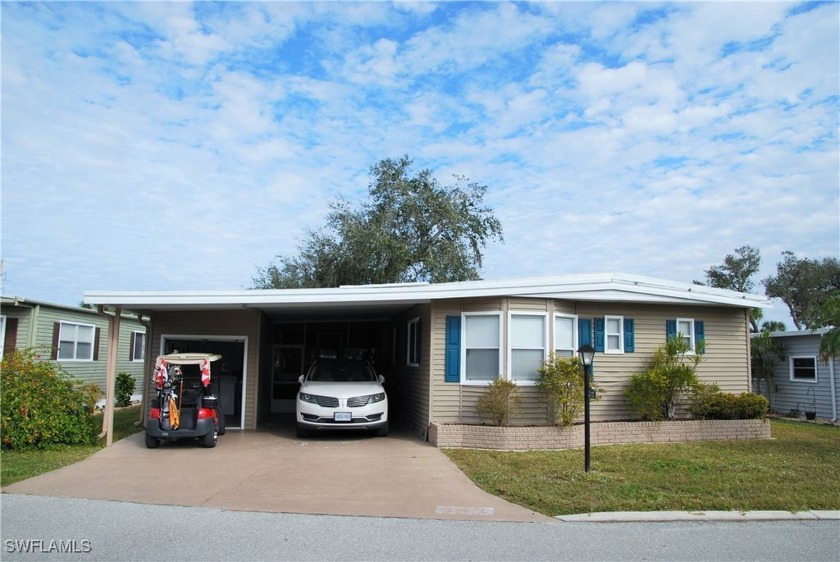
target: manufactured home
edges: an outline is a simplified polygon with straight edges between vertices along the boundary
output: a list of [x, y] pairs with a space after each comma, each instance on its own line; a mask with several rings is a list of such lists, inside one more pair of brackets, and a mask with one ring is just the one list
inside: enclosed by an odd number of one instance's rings
[[[621, 420], [632, 417], [622, 392], [630, 377], [644, 368], [657, 347], [678, 332], [694, 347], [701, 341], [704, 355], [697, 372], [701, 379], [735, 394], [750, 390], [748, 309], [770, 306], [765, 297], [626, 274], [596, 274], [508, 280], [376, 285], [313, 289], [217, 291], [86, 291], [85, 303], [113, 306], [149, 317], [148, 356], [176, 352], [212, 352], [224, 356], [213, 368], [228, 429], [254, 430], [267, 423], [290, 423], [299, 386], [298, 378], [316, 358], [327, 357], [367, 359], [386, 380], [391, 420], [425, 439], [432, 423], [482, 423], [474, 407], [489, 382], [499, 377], [517, 382], [524, 396], [522, 412], [512, 423], [519, 425], [550, 424], [548, 408], [534, 390], [539, 364], [552, 353], [570, 356], [585, 342], [595, 346], [594, 378], [603, 393], [591, 410], [594, 421]], [[151, 365], [146, 365], [146, 388], [150, 388]]]

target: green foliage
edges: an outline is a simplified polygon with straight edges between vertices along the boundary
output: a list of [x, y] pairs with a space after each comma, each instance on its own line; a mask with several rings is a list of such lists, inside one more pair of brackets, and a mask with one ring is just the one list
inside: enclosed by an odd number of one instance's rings
[[508, 426], [511, 417], [519, 412], [521, 407], [521, 398], [517, 385], [511, 381], [496, 379], [488, 387], [481, 396], [476, 406], [476, 411], [482, 418], [487, 419], [495, 426]]
[[489, 239], [502, 239], [502, 225], [482, 202], [487, 187], [456, 176], [454, 185], [442, 186], [427, 168], [413, 175], [410, 169], [412, 160], [405, 156], [398, 160], [385, 159], [370, 168], [372, 181], [369, 187], [369, 201], [354, 209], [345, 199], [332, 203], [326, 226], [319, 231], [309, 231], [296, 256], [278, 256], [277, 262], [259, 270], [253, 280], [255, 288], [335, 287], [341, 285], [427, 281], [432, 283], [478, 279], [482, 261], [482, 250]]
[[763, 280], [768, 297], [779, 298], [788, 306], [794, 324], [798, 330], [815, 328], [820, 326], [821, 309], [832, 294], [840, 289], [840, 261], [836, 258], [825, 258], [821, 260], [804, 258], [797, 258], [793, 252], [787, 251], [783, 254], [783, 261], [777, 264], [777, 273]]
[[580, 363], [576, 357], [569, 358], [553, 354], [546, 360], [538, 371], [539, 375], [536, 385], [537, 389], [541, 391], [549, 402], [555, 406], [555, 423], [564, 426], [570, 426], [581, 414], [584, 403], [584, 384], [583, 371]]
[[787, 359], [787, 349], [780, 339], [771, 337], [770, 326], [751, 339], [751, 374], [754, 388], [759, 388], [766, 392], [770, 407], [772, 406], [773, 394], [775, 387], [774, 379], [777, 365]]
[[[735, 255], [729, 254], [725, 257], [723, 265], [710, 267], [705, 273], [707, 286], [726, 289], [747, 293], [752, 292], [754, 285], [752, 278], [759, 270], [761, 263], [760, 249], [745, 245], [735, 250]], [[762, 309], [750, 309], [750, 321], [753, 333], [758, 330], [757, 324], [763, 315]], [[704, 283], [694, 281], [698, 284]]]
[[130, 374], [123, 372], [119, 372], [116, 377], [115, 399], [117, 407], [125, 407], [131, 405], [131, 397], [135, 389], [135, 380]]
[[769, 406], [767, 398], [759, 394], [747, 393], [736, 395], [720, 391], [716, 384], [708, 385], [700, 385], [694, 389], [690, 411], [693, 416], [699, 419], [719, 420], [742, 419], [765, 419]]
[[40, 361], [34, 348], [5, 354], [2, 361], [2, 394], [0, 398], [0, 432], [2, 436], [2, 447], [14, 449], [40, 448], [55, 444], [75, 444], [90, 443], [95, 440], [97, 429], [92, 414], [96, 402], [102, 394], [95, 385], [85, 384], [73, 378], [53, 362]]
[[840, 291], [835, 291], [828, 298], [819, 309], [815, 328], [830, 327], [831, 329], [822, 336], [820, 348], [820, 357], [823, 362], [828, 363], [831, 359], [840, 355]]
[[701, 359], [700, 353], [691, 355], [689, 344], [679, 333], [657, 349], [646, 371], [633, 375], [628, 386], [624, 392], [632, 410], [646, 420], [656, 421], [665, 419], [670, 420], [674, 419], [677, 408], [688, 392], [692, 391], [699, 383], [695, 370]]

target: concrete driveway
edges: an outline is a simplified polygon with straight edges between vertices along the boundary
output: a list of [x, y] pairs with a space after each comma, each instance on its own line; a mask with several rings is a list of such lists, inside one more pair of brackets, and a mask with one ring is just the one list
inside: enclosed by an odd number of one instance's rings
[[377, 438], [357, 433], [321, 435], [305, 440], [295, 439], [293, 430], [273, 429], [269, 431], [245, 432], [233, 430], [220, 437], [216, 448], [204, 449], [196, 442], [163, 443], [158, 450], [145, 449], [142, 432], [121, 441], [83, 461], [3, 488], [3, 493], [109, 500], [154, 504], [207, 507], [232, 510], [367, 516], [500, 521], [554, 521], [549, 518], [481, 491], [437, 449], [411, 435], [396, 431], [386, 438]]

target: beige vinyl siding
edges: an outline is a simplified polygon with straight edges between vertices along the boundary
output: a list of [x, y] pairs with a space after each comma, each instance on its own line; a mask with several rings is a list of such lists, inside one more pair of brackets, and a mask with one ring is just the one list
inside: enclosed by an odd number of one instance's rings
[[[502, 310], [506, 312], [523, 311], [549, 312], [549, 342], [553, 341], [552, 313], [574, 314], [581, 318], [620, 316], [634, 319], [635, 352], [619, 354], [595, 354], [594, 381], [603, 390], [602, 398], [592, 404], [592, 416], [595, 421], [618, 420], [633, 418], [622, 392], [632, 375], [644, 370], [657, 347], [666, 341], [666, 319], [687, 318], [704, 321], [706, 350], [697, 372], [702, 382], [718, 384], [722, 390], [738, 394], [749, 390], [748, 366], [749, 356], [747, 323], [744, 309], [717, 307], [686, 307], [671, 305], [647, 305], [600, 303], [578, 303], [545, 299], [502, 299], [471, 301], [452, 300], [436, 302], [433, 309], [433, 336], [432, 376], [433, 384], [432, 421], [441, 422], [482, 423], [475, 411], [475, 406], [484, 388], [444, 382], [445, 348], [445, 316], [466, 311]], [[511, 421], [516, 425], [543, 424], [549, 420], [548, 407], [533, 387], [522, 386], [523, 404], [522, 413]], [[507, 342], [503, 346], [503, 365], [507, 367]]]
[[[257, 384], [260, 376], [259, 368], [260, 328], [260, 313], [253, 311], [201, 311], [185, 313], [179, 312], [160, 312], [154, 316], [153, 333], [146, 343], [151, 349], [152, 362], [159, 355], [162, 336], [187, 338], [191, 336], [222, 337], [240, 337], [246, 339], [246, 373], [244, 393], [245, 397], [244, 416], [244, 429], [256, 429]], [[154, 392], [151, 377], [147, 375], [147, 384], [151, 397]]]
[[[392, 326], [396, 329], [395, 355], [392, 372], [386, 376], [386, 388], [390, 390], [389, 399], [394, 402], [388, 418], [399, 423], [417, 435], [425, 438], [429, 420], [429, 372], [431, 341], [431, 305], [414, 306], [407, 312], [396, 317]], [[420, 327], [420, 363], [416, 367], [408, 365], [407, 354], [408, 323], [419, 317]]]

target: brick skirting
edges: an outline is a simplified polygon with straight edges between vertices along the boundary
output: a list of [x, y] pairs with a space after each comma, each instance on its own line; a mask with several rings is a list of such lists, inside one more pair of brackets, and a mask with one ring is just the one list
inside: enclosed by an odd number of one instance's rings
[[[771, 438], [769, 420], [701, 420], [658, 422], [603, 422], [590, 424], [592, 446], [616, 444], [678, 442], [693, 441], [761, 439]], [[511, 451], [549, 449], [559, 450], [580, 448], [584, 447], [584, 426], [560, 427], [541, 426], [511, 427], [432, 423], [429, 428], [428, 440], [438, 448], [466, 448], [507, 450]]]

